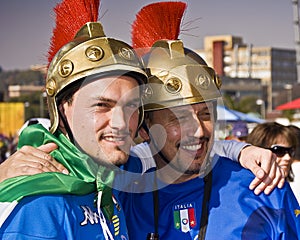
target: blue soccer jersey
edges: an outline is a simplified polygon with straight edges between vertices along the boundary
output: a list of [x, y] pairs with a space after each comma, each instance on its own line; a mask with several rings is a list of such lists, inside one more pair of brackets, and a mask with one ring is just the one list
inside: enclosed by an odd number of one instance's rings
[[[276, 189], [269, 195], [261, 194], [257, 197], [248, 187], [253, 178], [253, 174], [249, 171], [242, 168], [237, 164], [225, 158], [219, 158], [213, 169], [213, 174], [211, 195], [209, 203], [209, 214], [208, 223], [205, 240], [211, 240], [222, 239], [231, 240], [240, 239], [247, 240], [278, 239], [293, 240], [298, 239], [300, 235], [300, 208], [288, 184], [281, 189]], [[160, 189], [158, 193], [159, 199], [159, 206], [158, 211], [159, 215], [158, 228], [160, 239], [167, 240], [171, 239], [190, 240], [198, 239], [197, 237], [199, 232], [204, 190], [204, 182], [202, 178], [196, 178], [189, 181], [178, 184], [172, 184]], [[125, 212], [130, 239], [146, 239], [147, 233], [154, 232], [154, 202], [152, 192], [138, 193], [123, 193], [119, 196]], [[136, 181], [133, 187], [140, 184]]]
[[[44, 239], [59, 240], [105, 240], [104, 232], [100, 223], [100, 216], [94, 203], [95, 193], [83, 196], [69, 195], [43, 195], [27, 197], [21, 200], [0, 229], [0, 239], [11, 240], [40, 240]], [[106, 220], [109, 229], [113, 239], [128, 239], [127, 230], [123, 211], [119, 204], [115, 202], [114, 214], [111, 221]]]

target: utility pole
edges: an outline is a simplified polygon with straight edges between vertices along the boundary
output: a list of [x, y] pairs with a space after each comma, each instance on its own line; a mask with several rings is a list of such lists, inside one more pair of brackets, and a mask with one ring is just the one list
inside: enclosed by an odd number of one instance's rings
[[294, 31], [295, 37], [296, 51], [296, 55], [297, 73], [297, 82], [300, 83], [300, 40], [299, 23], [299, 1], [297, 0], [292, 0], [293, 6], [293, 13]]

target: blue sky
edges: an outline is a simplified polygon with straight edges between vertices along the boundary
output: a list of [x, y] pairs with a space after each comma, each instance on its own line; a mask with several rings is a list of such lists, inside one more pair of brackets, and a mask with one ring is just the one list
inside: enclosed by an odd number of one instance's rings
[[[229, 34], [242, 37], [245, 43], [253, 44], [255, 46], [273, 46], [271, 47], [295, 49], [292, 0], [186, 0], [188, 6], [184, 20], [184, 22], [192, 21], [191, 30], [186, 34], [181, 34], [180, 37], [185, 43], [187, 47], [195, 49], [203, 47], [203, 40], [204, 36], [212, 35]], [[46, 55], [49, 45], [49, 41], [54, 23], [52, 8], [61, 0], [1, 0], [0, 5], [0, 65], [4, 70], [25, 69], [34, 64], [46, 64]], [[102, 0], [99, 13], [107, 36], [118, 38], [130, 43], [130, 25], [134, 19], [137, 12], [144, 6], [158, 0]]]

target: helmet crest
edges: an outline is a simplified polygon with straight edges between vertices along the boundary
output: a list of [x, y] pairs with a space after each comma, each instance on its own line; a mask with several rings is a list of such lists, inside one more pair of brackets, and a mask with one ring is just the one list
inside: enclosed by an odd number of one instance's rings
[[[146, 52], [156, 41], [164, 39], [167, 40], [177, 40], [180, 33], [180, 29], [182, 18], [188, 4], [181, 2], [160, 2], [156, 3], [150, 4], [144, 7], [137, 13], [136, 18], [132, 25], [132, 46], [137, 50], [139, 54], [144, 55]], [[139, 52], [140, 49], [143, 52]]]
[[135, 48], [142, 48], [137, 50], [143, 57], [144, 61], [149, 77], [144, 99], [145, 107], [145, 111], [149, 111], [178, 106], [214, 100], [220, 97], [220, 90], [221, 82], [212, 68], [208, 67], [205, 61], [195, 52], [184, 47], [183, 42], [178, 39], [183, 14], [186, 8], [186, 3], [178, 2], [159, 2], [144, 6], [137, 15], [132, 27], [132, 43]]
[[56, 21], [51, 40], [50, 47], [48, 51], [48, 63], [50, 63], [55, 55], [61, 47], [72, 40], [77, 32], [85, 23], [90, 22], [96, 22], [98, 19], [98, 11], [100, 4], [100, 0], [65, 0], [60, 3], [58, 3], [54, 9]]

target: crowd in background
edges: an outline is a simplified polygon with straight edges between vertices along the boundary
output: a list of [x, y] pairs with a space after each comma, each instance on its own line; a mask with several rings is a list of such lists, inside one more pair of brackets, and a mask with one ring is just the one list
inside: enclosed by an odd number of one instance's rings
[[15, 136], [7, 136], [3, 134], [0, 133], [0, 163], [2, 163], [4, 161], [12, 154], [16, 151], [17, 142], [18, 138]]
[[4, 161], [17, 150], [17, 146], [19, 138], [19, 136], [23, 129], [28, 126], [33, 124], [37, 124], [37, 123], [41, 124], [47, 129], [49, 129], [50, 125], [50, 119], [46, 118], [32, 118], [28, 120], [23, 124], [23, 125], [17, 132], [15, 135], [8, 136], [0, 133], [0, 164]]

